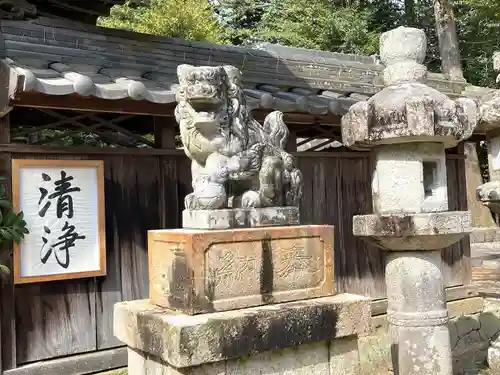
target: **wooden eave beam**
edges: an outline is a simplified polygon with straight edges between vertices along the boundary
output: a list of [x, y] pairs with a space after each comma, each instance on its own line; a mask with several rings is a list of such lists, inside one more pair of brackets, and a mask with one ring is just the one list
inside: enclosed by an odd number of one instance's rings
[[[44, 94], [36, 92], [23, 92], [17, 94], [15, 98], [10, 101], [9, 105], [16, 107], [49, 108], [54, 109], [99, 112], [104, 112], [143, 115], [173, 117], [176, 103], [159, 104], [149, 102], [144, 100], [122, 99], [112, 100], [93, 97], [84, 97], [74, 94], [57, 96]], [[284, 113], [284, 121], [288, 124], [298, 124], [311, 125], [317, 123], [336, 126], [340, 125], [341, 116], [330, 114], [320, 116], [304, 113]], [[256, 109], [251, 112], [255, 119], [262, 122], [271, 111], [269, 110]]]
[[124, 99], [110, 100], [93, 97], [84, 97], [74, 94], [57, 96], [44, 94], [33, 92], [22, 92], [10, 101], [10, 105], [16, 107], [50, 108], [53, 109], [117, 113], [141, 115], [162, 116], [167, 116], [171, 117], [174, 115], [175, 103], [159, 104], [143, 100], [141, 101], [130, 99]]

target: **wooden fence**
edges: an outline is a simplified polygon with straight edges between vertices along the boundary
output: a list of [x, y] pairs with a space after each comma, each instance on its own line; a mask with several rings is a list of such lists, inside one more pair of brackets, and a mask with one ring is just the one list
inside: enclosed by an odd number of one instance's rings
[[[46, 148], [22, 145], [5, 145], [1, 148], [3, 161], [8, 162], [7, 158], [88, 159], [105, 160], [105, 190], [107, 257], [107, 277], [21, 285], [14, 287], [5, 284], [2, 293], [2, 366], [4, 370], [37, 361], [78, 354], [95, 352], [122, 346], [113, 336], [113, 306], [118, 301], [148, 298], [147, 230], [151, 229], [180, 227], [184, 196], [190, 191], [190, 163], [183, 153], [175, 150], [145, 149], [96, 149], [88, 154], [69, 148]], [[366, 244], [352, 235], [352, 215], [371, 212], [371, 175], [369, 154], [356, 152], [322, 153], [296, 153], [299, 166], [305, 177], [304, 197], [301, 204], [301, 219], [304, 224], [335, 224], [335, 278], [340, 292], [357, 293], [381, 300], [385, 296], [383, 252]], [[447, 287], [469, 284], [468, 239], [446, 250], [443, 254]], [[447, 161], [450, 209], [466, 209], [463, 157], [450, 154]]]

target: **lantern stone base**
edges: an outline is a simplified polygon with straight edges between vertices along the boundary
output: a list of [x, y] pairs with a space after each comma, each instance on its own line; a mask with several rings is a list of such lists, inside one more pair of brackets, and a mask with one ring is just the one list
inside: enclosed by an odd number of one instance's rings
[[124, 302], [115, 305], [114, 334], [129, 347], [129, 373], [136, 375], [157, 374], [180, 375], [234, 374], [305, 375], [311, 374], [352, 375], [359, 374], [359, 361], [357, 335], [367, 333], [370, 328], [371, 315], [369, 298], [343, 294], [330, 297], [193, 316], [175, 313], [169, 310], [152, 305], [147, 301]]
[[470, 212], [458, 211], [439, 212], [406, 214], [394, 214], [382, 215], [374, 214], [353, 216], [353, 234], [373, 243], [379, 247], [389, 251], [440, 250], [457, 242], [472, 230], [472, 220]]
[[299, 226], [221, 230], [198, 230], [182, 229], [149, 231], [149, 257], [150, 299], [153, 304], [191, 315], [231, 310], [276, 303], [329, 296], [335, 294], [335, 286], [333, 274], [333, 226]]

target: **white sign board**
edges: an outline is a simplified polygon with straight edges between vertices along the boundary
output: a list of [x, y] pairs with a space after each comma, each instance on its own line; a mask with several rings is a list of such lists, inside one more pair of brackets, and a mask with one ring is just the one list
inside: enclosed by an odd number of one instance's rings
[[23, 283], [89, 277], [105, 275], [105, 246], [103, 162], [86, 160], [13, 160], [13, 198], [15, 210], [23, 212], [29, 232], [19, 246], [16, 246], [14, 256], [14, 277], [16, 283]]

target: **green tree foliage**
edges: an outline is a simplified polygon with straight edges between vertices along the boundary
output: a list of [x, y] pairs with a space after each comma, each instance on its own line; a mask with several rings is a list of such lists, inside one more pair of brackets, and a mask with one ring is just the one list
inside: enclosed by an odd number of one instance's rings
[[[13, 241], [19, 244], [24, 237], [24, 235], [29, 233], [22, 212], [18, 213], [14, 212], [11, 201], [5, 197], [5, 187], [6, 177], [0, 177], [0, 248], [5, 251]], [[10, 270], [4, 265], [0, 264], [0, 272], [6, 273], [10, 273]]]
[[126, 29], [148, 34], [176, 37], [191, 40], [200, 40], [217, 43], [222, 41], [222, 29], [215, 16], [211, 3], [207, 0], [152, 0], [148, 6], [132, 7], [127, 3], [123, 5], [117, 5], [112, 8], [109, 17], [101, 17], [98, 21], [98, 25], [104, 27]]
[[233, 44], [245, 44], [257, 41], [268, 41], [290, 46], [350, 53], [357, 53], [370, 54], [376, 52], [378, 43], [378, 33], [376, 29], [370, 26], [372, 19], [372, 13], [370, 9], [346, 4], [336, 4], [330, 0], [218, 0], [215, 9], [224, 28], [226, 39]]
[[218, 0], [213, 2], [215, 11], [221, 24], [224, 37], [227, 43], [237, 45], [245, 44], [248, 40], [252, 40], [256, 35], [256, 30], [264, 14], [270, 5], [268, 0]]
[[369, 29], [370, 13], [369, 9], [362, 9], [349, 6], [332, 6], [331, 0], [272, 0], [270, 6], [266, 8], [257, 29], [257, 36], [264, 40], [292, 46], [315, 49], [350, 53], [371, 54], [376, 52], [378, 43], [378, 32]]
[[464, 68], [464, 73], [468, 81], [474, 84], [482, 86], [495, 87], [496, 85], [495, 79], [497, 74], [493, 71], [492, 57], [493, 53], [500, 50], [500, 0], [461, 0], [456, 2], [458, 31]]

